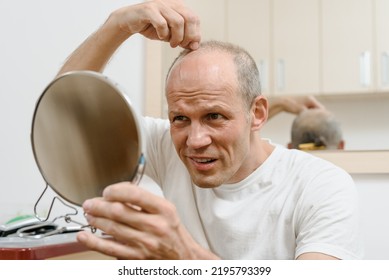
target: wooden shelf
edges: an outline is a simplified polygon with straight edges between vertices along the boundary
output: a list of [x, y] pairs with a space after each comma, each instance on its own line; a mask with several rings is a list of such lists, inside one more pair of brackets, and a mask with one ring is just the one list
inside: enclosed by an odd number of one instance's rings
[[325, 150], [327, 151], [316, 151], [310, 152], [314, 155], [329, 161], [344, 169], [351, 174], [389, 174], [389, 150], [375, 150], [353, 151]]

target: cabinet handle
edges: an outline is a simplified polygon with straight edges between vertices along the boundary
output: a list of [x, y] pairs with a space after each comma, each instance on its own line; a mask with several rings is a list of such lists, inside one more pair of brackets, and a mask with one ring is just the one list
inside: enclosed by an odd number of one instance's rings
[[285, 63], [283, 59], [279, 59], [277, 62], [277, 89], [280, 90], [284, 90], [285, 88]]
[[370, 86], [371, 80], [371, 68], [370, 70], [371, 64], [371, 56], [369, 51], [364, 51], [360, 56], [360, 79], [361, 85], [366, 87]]
[[382, 86], [386, 86], [389, 85], [389, 51], [385, 52], [383, 52], [381, 58], [382, 80]]
[[260, 62], [258, 64], [261, 87], [262, 91], [267, 90], [268, 86], [267, 81], [268, 83], [267, 70], [267, 65], [265, 60], [260, 60]]

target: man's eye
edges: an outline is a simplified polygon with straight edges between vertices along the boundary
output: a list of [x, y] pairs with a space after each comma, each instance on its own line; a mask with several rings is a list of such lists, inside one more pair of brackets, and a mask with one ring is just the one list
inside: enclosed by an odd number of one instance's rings
[[184, 116], [176, 116], [173, 118], [173, 122], [177, 122], [178, 120], [178, 122], [187, 120], [188, 119]]
[[221, 119], [223, 116], [221, 114], [217, 113], [211, 113], [207, 115], [208, 119], [213, 120]]

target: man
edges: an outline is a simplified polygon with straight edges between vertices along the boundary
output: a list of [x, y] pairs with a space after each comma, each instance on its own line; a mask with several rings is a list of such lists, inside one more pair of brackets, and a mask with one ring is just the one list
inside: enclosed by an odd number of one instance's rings
[[342, 132], [339, 124], [332, 113], [324, 109], [311, 109], [302, 111], [293, 121], [291, 133], [291, 142], [288, 147], [292, 148], [306, 150], [329, 149], [344, 149], [344, 141], [342, 137]]
[[333, 165], [300, 151], [284, 149], [260, 138], [259, 131], [268, 118], [268, 102], [260, 93], [258, 71], [251, 57], [243, 50], [235, 46], [217, 42], [211, 42], [200, 45], [199, 23], [197, 17], [183, 6], [180, 1], [153, 1], [126, 7], [113, 12], [101, 28], [87, 39], [70, 57], [59, 73], [84, 69], [102, 71], [107, 62], [118, 47], [133, 34], [139, 33], [148, 38], [168, 41], [172, 47], [180, 46], [187, 49], [174, 63], [169, 72], [166, 82], [169, 121], [147, 118], [143, 120], [146, 142], [147, 175], [156, 181], [164, 193], [164, 199], [127, 182], [107, 186], [102, 197], [88, 200], [83, 205], [89, 224], [111, 235], [112, 239], [102, 239], [88, 232], [80, 232], [77, 239], [90, 248], [123, 259], [346, 259], [361, 258], [358, 240], [357, 194], [350, 176]]

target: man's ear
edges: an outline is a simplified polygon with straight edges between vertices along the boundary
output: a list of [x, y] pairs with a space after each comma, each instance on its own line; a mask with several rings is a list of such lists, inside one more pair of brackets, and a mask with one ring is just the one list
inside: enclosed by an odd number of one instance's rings
[[252, 131], [257, 131], [261, 129], [262, 127], [266, 122], [268, 118], [268, 102], [266, 98], [262, 95], [258, 95], [255, 99], [251, 107], [252, 121]]

